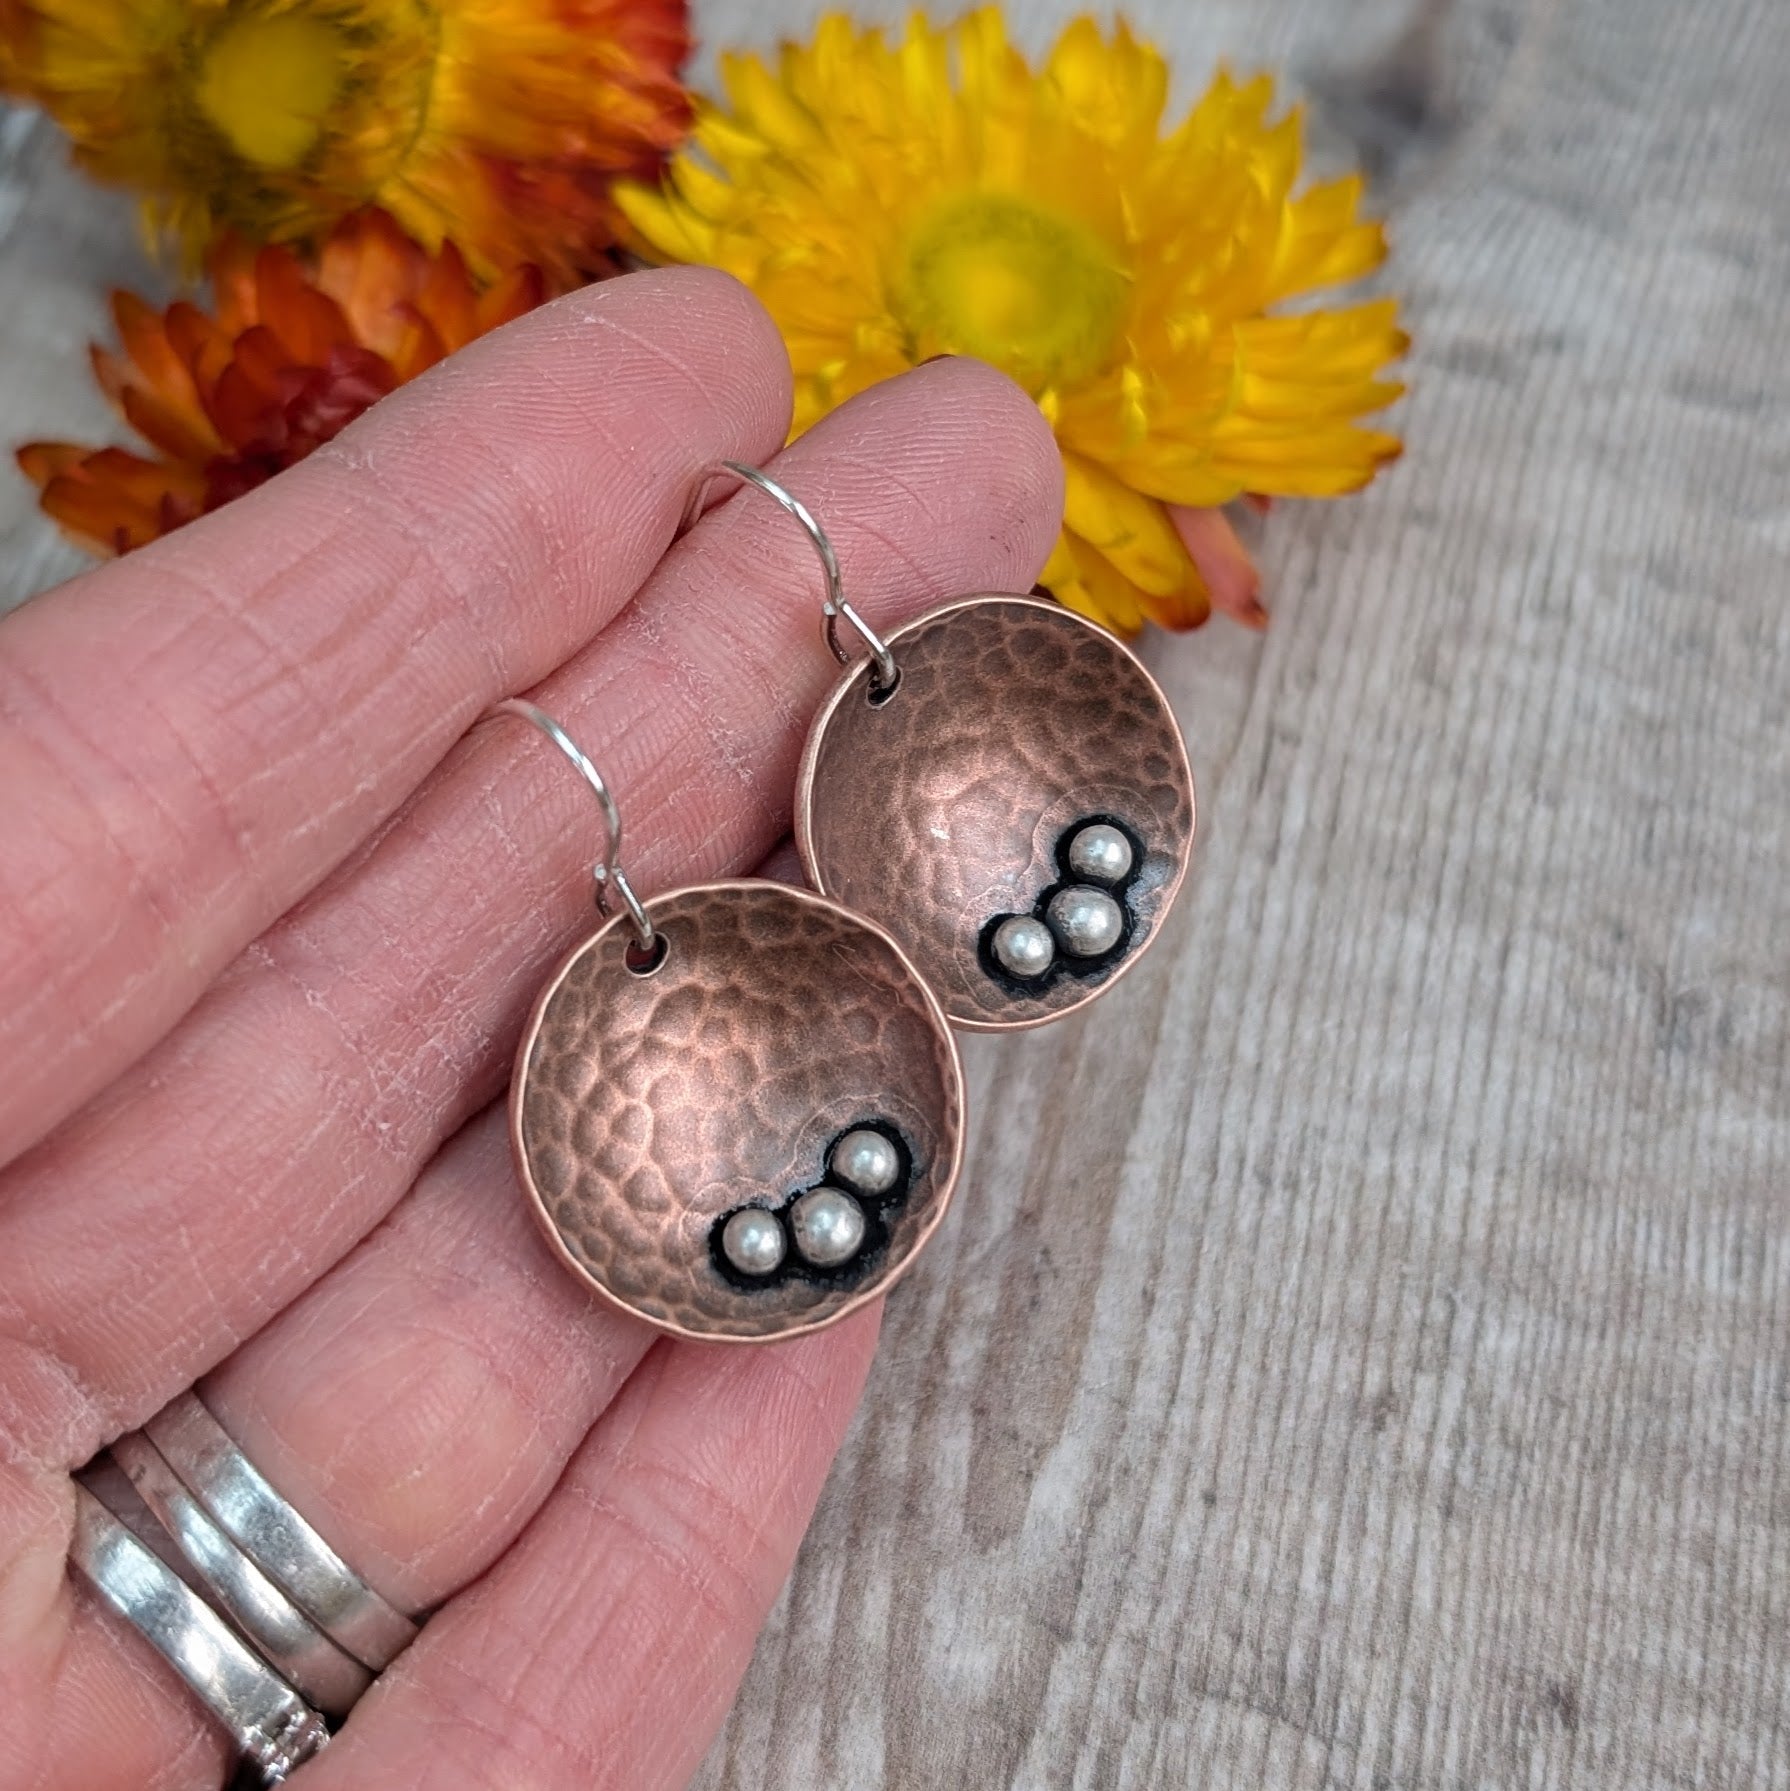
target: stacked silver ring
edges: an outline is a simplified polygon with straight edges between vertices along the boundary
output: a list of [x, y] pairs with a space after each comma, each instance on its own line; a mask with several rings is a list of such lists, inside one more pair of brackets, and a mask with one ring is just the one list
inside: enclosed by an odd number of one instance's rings
[[416, 1637], [419, 1625], [369, 1586], [251, 1463], [195, 1394], [188, 1391], [109, 1451], [155, 1522], [103, 1502], [91, 1485], [77, 1485], [77, 1520], [71, 1557], [102, 1597], [168, 1660], [268, 1784], [277, 1784], [327, 1741], [330, 1722], [341, 1720], [382, 1669]]

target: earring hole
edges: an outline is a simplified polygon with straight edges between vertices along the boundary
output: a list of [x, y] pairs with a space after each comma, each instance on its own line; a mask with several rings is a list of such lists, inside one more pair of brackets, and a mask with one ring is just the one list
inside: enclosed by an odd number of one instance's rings
[[881, 708], [896, 695], [900, 687], [902, 674], [898, 666], [894, 675], [887, 684], [879, 685], [872, 679], [868, 692], [868, 701], [872, 707]]
[[624, 961], [628, 970], [638, 976], [645, 977], [653, 975], [663, 966], [668, 954], [668, 942], [663, 933], [657, 933], [650, 947], [644, 947], [636, 941], [630, 941], [624, 950]]

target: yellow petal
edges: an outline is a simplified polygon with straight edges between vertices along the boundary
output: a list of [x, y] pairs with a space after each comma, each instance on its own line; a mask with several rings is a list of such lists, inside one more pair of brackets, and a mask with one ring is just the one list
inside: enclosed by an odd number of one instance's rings
[[1072, 582], [1079, 576], [1067, 531], [1060, 530], [1045, 566], [1039, 576], [1038, 583], [1054, 591], [1059, 585]]
[[1103, 469], [1075, 454], [1064, 454], [1066, 526], [1090, 544], [1143, 591], [1168, 596], [1183, 589], [1192, 571], [1191, 558], [1159, 503], [1122, 484]]
[[1092, 547], [1064, 531], [1060, 545], [1072, 572], [1059, 583], [1046, 580], [1047, 586], [1065, 605], [1124, 636], [1132, 636], [1141, 630], [1146, 618], [1141, 593]]
[[799, 155], [818, 144], [821, 134], [816, 117], [793, 97], [758, 56], [731, 54], [721, 57], [723, 85], [740, 119], [782, 152]]
[[1121, 20], [1109, 46], [1094, 18], [1084, 15], [1073, 21], [1061, 35], [1046, 64], [1045, 77], [1056, 89], [1068, 118], [1080, 129], [1099, 140], [1115, 144], [1155, 138], [1168, 88], [1168, 70], [1159, 53], [1137, 41]]
[[1164, 503], [1199, 508], [1215, 507], [1230, 503], [1252, 488], [1233, 471], [1215, 466], [1209, 458], [1175, 460], [1165, 450], [1148, 457], [1138, 456], [1115, 464], [1114, 471], [1136, 489]]
[[685, 262], [709, 261], [714, 244], [714, 230], [663, 189], [627, 183], [615, 188], [614, 199], [622, 214], [653, 250], [671, 260]]

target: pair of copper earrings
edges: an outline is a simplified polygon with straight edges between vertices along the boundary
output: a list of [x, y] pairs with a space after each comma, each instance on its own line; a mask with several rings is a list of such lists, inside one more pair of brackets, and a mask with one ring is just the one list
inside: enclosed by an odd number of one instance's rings
[[[826, 643], [846, 670], [813, 721], [799, 769], [794, 836], [811, 890], [756, 879], [709, 883], [640, 901], [620, 865], [620, 813], [598, 770], [550, 716], [523, 701], [498, 706], [546, 731], [597, 794], [608, 824], [608, 852], [594, 870], [604, 925], [572, 952], [539, 994], [521, 1041], [511, 1092], [511, 1129], [519, 1178], [552, 1245], [575, 1274], [623, 1309], [675, 1335], [744, 1341], [784, 1338], [831, 1324], [893, 1285], [940, 1223], [959, 1175], [965, 1090], [952, 1028], [1003, 1032], [1062, 1018], [1110, 989], [1156, 934], [1185, 874], [1194, 830], [1194, 791], [1182, 737], [1161, 690], [1134, 655], [1103, 629], [1052, 602], [1018, 594], [965, 595], [878, 637], [846, 599], [833, 546], [806, 507], [761, 470], [729, 461], [722, 470], [772, 497], [804, 528], [822, 560]], [[844, 621], [867, 650], [854, 660], [839, 638]]]

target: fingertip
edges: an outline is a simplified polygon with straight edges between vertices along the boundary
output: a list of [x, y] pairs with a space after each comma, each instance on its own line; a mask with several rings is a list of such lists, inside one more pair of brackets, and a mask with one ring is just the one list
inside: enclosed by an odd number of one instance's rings
[[793, 1430], [827, 1432], [853, 1409], [877, 1347], [885, 1301], [881, 1297], [818, 1330], [786, 1339], [758, 1341], [745, 1348], [736, 1342], [681, 1338], [668, 1347], [678, 1372], [690, 1374], [706, 1391], [723, 1382], [729, 1387], [724, 1402], [737, 1407], [742, 1400], [763, 1401], [790, 1414]]
[[[425, 496], [462, 482], [512, 523], [520, 515], [553, 525], [551, 545], [562, 555], [572, 542], [590, 546], [626, 500], [679, 507], [693, 472], [717, 457], [767, 459], [787, 438], [792, 402], [791, 366], [776, 325], [748, 290], [724, 271], [696, 267], [645, 270], [580, 287], [482, 337], [385, 399], [287, 477], [288, 491], [346, 470], [361, 482], [375, 469], [404, 490], [421, 484]], [[632, 474], [625, 497], [612, 478], [586, 484], [598, 463], [625, 459]]]
[[821, 1331], [755, 1353], [752, 1370], [768, 1433], [785, 1435], [792, 1462], [806, 1464], [798, 1470], [799, 1498], [815, 1497], [859, 1404], [877, 1348], [884, 1302], [880, 1298]]
[[858, 1363], [861, 1373], [866, 1372], [878, 1346], [887, 1299], [879, 1298], [849, 1316], [834, 1328], [834, 1340], [837, 1353], [844, 1364]]
[[854, 399], [860, 431], [868, 438], [883, 426], [883, 406], [913, 407], [915, 399], [936, 421], [926, 440], [933, 459], [957, 481], [969, 480], [978, 498], [1000, 569], [990, 588], [1027, 590], [1035, 583], [1059, 535], [1063, 513], [1064, 479], [1061, 456], [1051, 429], [1035, 401], [1013, 380], [986, 362], [948, 355], [925, 363]]
[[820, 1408], [841, 1395], [853, 1406], [877, 1347], [886, 1299], [880, 1297], [822, 1330], [756, 1351], [773, 1370], [792, 1370], [815, 1395]]
[[774, 452], [786, 437], [793, 408], [793, 375], [786, 347], [776, 323], [757, 297], [732, 274], [714, 267], [687, 265], [647, 269], [580, 287], [530, 315], [539, 322], [576, 338], [594, 326], [617, 324], [627, 330], [642, 313], [651, 317], [659, 330], [671, 325], [674, 340], [718, 343], [721, 349], [715, 358], [724, 377], [742, 379], [763, 411], [763, 427], [770, 437], [765, 453]]

